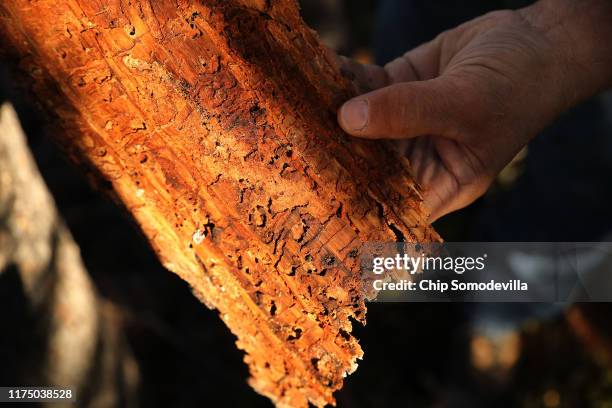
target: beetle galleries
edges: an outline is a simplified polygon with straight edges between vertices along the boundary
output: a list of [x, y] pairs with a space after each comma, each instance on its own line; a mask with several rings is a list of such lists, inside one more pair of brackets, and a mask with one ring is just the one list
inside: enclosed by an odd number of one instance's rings
[[467, 271], [474, 271], [472, 270], [482, 271], [485, 267], [486, 254], [479, 257], [455, 257], [449, 256], [445, 257], [435, 256], [429, 256], [423, 253], [419, 256], [398, 253], [392, 257], [375, 257], [372, 261], [372, 272], [377, 275], [382, 275], [385, 271], [398, 270], [402, 270], [412, 274], [427, 271], [452, 271], [458, 274], [462, 274]]

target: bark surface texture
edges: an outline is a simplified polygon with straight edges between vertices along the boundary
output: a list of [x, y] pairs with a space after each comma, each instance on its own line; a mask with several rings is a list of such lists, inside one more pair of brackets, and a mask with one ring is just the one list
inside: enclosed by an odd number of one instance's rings
[[427, 223], [419, 190], [410, 174], [407, 161], [398, 157], [386, 144], [351, 140], [336, 125], [335, 113], [339, 103], [352, 95], [353, 87], [329, 59], [317, 36], [302, 22], [295, 0], [154, 1], [150, 0], [3, 0], [0, 6], [0, 47], [7, 61], [18, 67], [49, 117], [50, 130], [73, 159], [96, 174], [131, 213], [166, 267], [191, 284], [194, 292], [207, 306], [216, 309], [236, 337], [251, 372], [250, 385], [280, 406], [303, 407], [309, 402], [319, 406], [334, 402], [333, 392], [341, 387], [344, 376], [354, 371], [363, 352], [351, 333], [353, 320], [365, 323], [365, 308], [359, 284], [359, 250], [364, 241], [435, 241], [440, 239]]

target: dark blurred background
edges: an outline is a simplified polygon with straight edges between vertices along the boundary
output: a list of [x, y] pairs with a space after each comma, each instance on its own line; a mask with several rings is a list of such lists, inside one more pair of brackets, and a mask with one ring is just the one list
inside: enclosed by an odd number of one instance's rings
[[[612, 370], [610, 364], [610, 307], [604, 303], [585, 306], [427, 304], [373, 304], [369, 306], [367, 328], [355, 328], [367, 355], [356, 373], [348, 378], [345, 388], [337, 395], [339, 407], [413, 406], [418, 407], [612, 407]], [[271, 403], [254, 393], [246, 383], [248, 373], [233, 338], [217, 316], [194, 298], [186, 284], [160, 266], [150, 249], [122, 211], [89, 186], [63, 158], [56, 147], [40, 134], [41, 120], [31, 105], [12, 89], [10, 76], [4, 68], [0, 73], [0, 100], [10, 100], [16, 107], [40, 169], [82, 253], [83, 260], [105, 305], [123, 330], [140, 372], [139, 406], [239, 406], [268, 407]], [[566, 115], [539, 136], [501, 176], [490, 192], [471, 207], [446, 218], [436, 226], [447, 241], [594, 241], [604, 239], [612, 229], [610, 206], [612, 195], [612, 135], [610, 98], [594, 98]], [[328, 0], [302, 0], [303, 14], [308, 23], [318, 30], [324, 42], [338, 52], [365, 62], [385, 63], [443, 31], [490, 10], [521, 6], [529, 2], [504, 1]], [[36, 346], [35, 335], [29, 334], [26, 323], [36, 318], [23, 304], [19, 276], [9, 271], [0, 275], [0, 322], [3, 326], [0, 338], [0, 385], [29, 384], [31, 374], [20, 367], [19, 353], [28, 353]]]

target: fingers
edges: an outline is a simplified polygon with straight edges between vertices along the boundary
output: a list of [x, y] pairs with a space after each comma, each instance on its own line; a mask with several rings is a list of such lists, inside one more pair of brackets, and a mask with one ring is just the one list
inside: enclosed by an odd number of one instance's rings
[[408, 52], [391, 62], [387, 64], [384, 68], [373, 64], [362, 64], [352, 59], [342, 56], [338, 56], [333, 53], [336, 63], [344, 72], [354, 76], [354, 80], [357, 84], [361, 92], [369, 92], [396, 83], [413, 81], [431, 79], [438, 75], [439, 38], [428, 43], [422, 45]]
[[404, 139], [429, 133], [440, 134], [448, 129], [452, 123], [450, 119], [456, 115], [455, 110], [461, 106], [454, 101], [459, 101], [461, 96], [450, 79], [439, 77], [442, 36], [439, 37], [412, 50], [386, 65], [384, 69], [377, 67], [359, 67], [347, 60], [345, 61], [353, 72], [360, 78], [369, 77], [369, 88], [376, 90], [349, 101], [339, 109], [338, 118], [340, 124], [346, 132], [355, 136], [367, 138], [381, 138]]
[[440, 168], [434, 168], [429, 175], [430, 178], [428, 182], [419, 181], [424, 189], [423, 193], [424, 205], [430, 213], [429, 221], [434, 222], [440, 218], [455, 211], [462, 209], [471, 204], [483, 195], [490, 185], [492, 180], [485, 177], [481, 178], [473, 183], [462, 185], [458, 181], [451, 173]]
[[370, 64], [361, 64], [354, 60], [343, 56], [338, 57], [340, 64], [340, 68], [343, 72], [348, 73], [354, 77], [353, 79], [358, 86], [361, 92], [369, 92], [373, 90], [381, 88], [389, 84], [389, 77], [385, 69], [379, 66]]
[[395, 83], [416, 81], [432, 79], [439, 75], [440, 37], [434, 40], [424, 44], [408, 52], [387, 64], [385, 68], [391, 83]]
[[450, 80], [440, 77], [433, 80], [401, 83], [389, 86], [355, 98], [345, 103], [338, 111], [338, 120], [342, 128], [348, 133], [354, 136], [373, 139], [385, 138], [396, 139], [403, 139], [428, 134], [451, 136], [453, 132], [453, 126], [459, 124], [455, 119], [460, 111], [466, 108], [461, 103], [462, 95]]
[[443, 173], [437, 181], [436, 189], [426, 189], [423, 194], [424, 204], [430, 213], [429, 220], [432, 223], [444, 216], [464, 208], [470, 205], [483, 195], [486, 191], [486, 187], [472, 186], [462, 187], [455, 191], [455, 187], [453, 187], [454, 180], [452, 180], [452, 176], [447, 173]]
[[424, 205], [429, 211], [432, 222], [445, 215], [469, 205], [486, 191], [493, 180], [495, 171], [487, 170], [485, 165], [468, 149], [463, 145], [447, 138], [431, 136], [425, 136], [410, 139], [411, 147], [407, 153], [413, 172], [414, 177], [423, 188]]

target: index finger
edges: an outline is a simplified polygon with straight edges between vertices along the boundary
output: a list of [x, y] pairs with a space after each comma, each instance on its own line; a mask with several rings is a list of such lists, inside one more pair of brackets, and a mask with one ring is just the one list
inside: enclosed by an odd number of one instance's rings
[[389, 77], [386, 70], [382, 67], [372, 64], [362, 64], [352, 59], [342, 56], [338, 56], [338, 60], [340, 68], [343, 72], [348, 73], [354, 77], [353, 79], [362, 93], [366, 93], [390, 85]]

